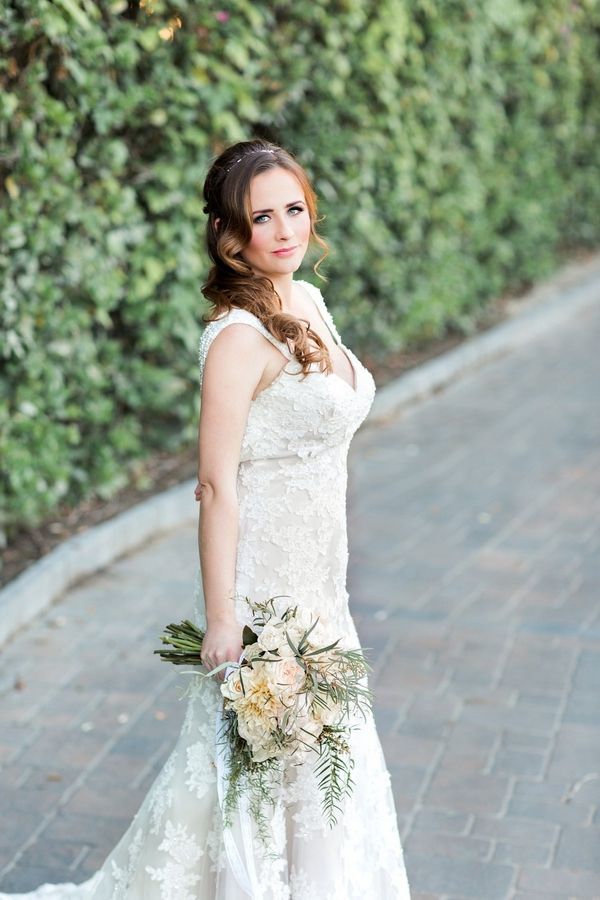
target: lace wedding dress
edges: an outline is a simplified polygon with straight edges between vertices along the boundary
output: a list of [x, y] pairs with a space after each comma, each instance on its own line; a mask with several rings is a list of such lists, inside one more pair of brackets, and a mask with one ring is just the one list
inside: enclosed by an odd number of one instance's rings
[[[260, 886], [252, 895], [240, 887], [224, 841], [216, 779], [215, 754], [215, 723], [221, 696], [216, 681], [190, 675], [192, 683], [185, 719], [176, 745], [121, 841], [92, 878], [80, 885], [46, 885], [26, 895], [0, 894], [0, 898], [95, 900], [241, 900], [251, 895], [256, 900], [410, 900], [389, 776], [372, 715], [351, 733], [354, 789], [333, 829], [322, 820], [321, 799], [312, 762], [286, 770], [271, 825], [271, 854], [265, 854], [257, 840], [251, 841], [252, 865]], [[349, 610], [346, 586], [347, 550], [346, 514], [347, 456], [351, 438], [369, 411], [376, 390], [372, 376], [351, 351], [344, 347], [318, 288], [307, 282], [300, 282], [352, 365], [354, 386], [338, 375], [320, 372], [316, 366], [304, 380], [286, 344], [276, 341], [253, 314], [237, 308], [206, 327], [200, 344], [200, 377], [211, 342], [230, 323], [243, 323], [259, 330], [289, 360], [274, 381], [252, 402], [243, 439], [238, 475], [239, 531], [236, 571], [236, 613], [241, 625], [252, 619], [244, 597], [260, 600], [284, 594], [312, 610], [355, 647], [360, 643]], [[199, 572], [194, 586], [197, 624], [204, 624]], [[240, 844], [239, 816], [230, 833]]]

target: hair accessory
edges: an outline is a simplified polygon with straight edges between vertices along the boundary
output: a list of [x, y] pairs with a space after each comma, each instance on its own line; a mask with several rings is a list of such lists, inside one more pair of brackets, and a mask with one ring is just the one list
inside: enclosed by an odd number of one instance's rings
[[226, 174], [240, 161], [244, 158], [253, 154], [260, 153], [269, 153], [274, 154], [276, 151], [273, 149], [256, 149], [248, 151], [241, 156], [236, 159], [225, 171]]

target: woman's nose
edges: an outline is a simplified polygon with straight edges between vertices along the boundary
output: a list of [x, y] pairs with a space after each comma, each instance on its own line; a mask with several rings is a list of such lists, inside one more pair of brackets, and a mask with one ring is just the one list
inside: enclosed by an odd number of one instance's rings
[[287, 240], [294, 236], [294, 231], [291, 224], [288, 220], [283, 219], [278, 225], [277, 231], [277, 235], [280, 240]]

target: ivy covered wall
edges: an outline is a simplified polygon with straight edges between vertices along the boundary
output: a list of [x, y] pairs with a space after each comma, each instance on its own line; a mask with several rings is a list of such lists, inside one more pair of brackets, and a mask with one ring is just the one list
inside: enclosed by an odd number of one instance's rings
[[41, 522], [60, 503], [73, 503], [92, 494], [108, 497], [133, 479], [136, 462], [158, 449], [175, 450], [195, 440], [198, 414], [197, 347], [205, 305], [199, 289], [206, 272], [200, 190], [210, 159], [230, 142], [260, 135], [285, 144], [314, 176], [325, 218], [322, 229], [331, 246], [326, 295], [348, 343], [358, 350], [380, 353], [443, 336], [450, 328], [468, 332], [479, 310], [495, 295], [548, 274], [569, 246], [597, 245], [600, 237], [600, 61], [600, 11], [595, 0], [494, 0], [490, 2], [415, 0], [222, 0], [223, 6], [179, 0], [3, 0], [0, 33], [0, 526], [9, 536], [21, 526]]

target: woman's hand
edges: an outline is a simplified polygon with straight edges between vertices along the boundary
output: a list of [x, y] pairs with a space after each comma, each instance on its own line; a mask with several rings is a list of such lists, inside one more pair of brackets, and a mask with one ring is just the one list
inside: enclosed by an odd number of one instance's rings
[[[209, 671], [226, 661], [237, 663], [243, 648], [242, 641], [242, 628], [233, 614], [221, 617], [208, 623], [207, 628], [202, 644], [202, 663]], [[220, 680], [224, 680], [225, 668], [215, 675]]]
[[196, 501], [199, 502], [201, 501], [202, 490], [202, 486], [200, 481], [198, 481], [194, 492]]

